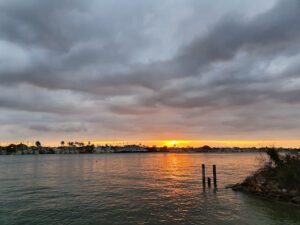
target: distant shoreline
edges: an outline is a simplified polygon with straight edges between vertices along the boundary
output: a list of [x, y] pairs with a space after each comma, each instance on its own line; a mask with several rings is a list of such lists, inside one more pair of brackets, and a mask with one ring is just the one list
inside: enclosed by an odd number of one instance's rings
[[[6, 146], [0, 146], [0, 155], [28, 155], [51, 154], [94, 154], [117, 153], [263, 153], [267, 152], [271, 148], [267, 147], [259, 148], [254, 147], [250, 148], [241, 148], [237, 147], [229, 148], [225, 148], [205, 146], [196, 148], [192, 147], [166, 147], [168, 146], [160, 147], [151, 147], [139, 145], [112, 146], [108, 145], [103, 146], [85, 145], [81, 143], [71, 144], [67, 146], [52, 147], [44, 146], [43, 147], [38, 141], [36, 146], [28, 146], [21, 143], [17, 145], [13, 144]], [[277, 148], [278, 151], [283, 152], [300, 152], [300, 149], [292, 148]]]

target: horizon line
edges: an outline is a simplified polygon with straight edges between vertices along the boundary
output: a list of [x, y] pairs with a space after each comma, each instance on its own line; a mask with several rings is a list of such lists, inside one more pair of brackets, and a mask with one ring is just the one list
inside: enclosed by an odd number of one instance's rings
[[64, 140], [58, 141], [46, 141], [42, 139], [38, 139], [34, 141], [22, 141], [0, 142], [0, 146], [3, 146], [11, 144], [19, 144], [21, 143], [29, 145], [35, 145], [35, 141], [40, 141], [42, 145], [47, 146], [61, 146], [61, 141], [65, 142], [65, 146], [70, 142], [78, 142], [86, 144], [90, 143], [96, 145], [113, 145], [117, 146], [132, 145], [134, 144], [139, 145], [162, 147], [164, 146], [173, 147], [201, 147], [205, 145], [212, 147], [278, 147], [286, 147], [291, 148], [291, 147], [295, 148], [300, 147], [300, 140], [239, 140], [178, 140], [174, 139], [164, 140], [119, 140], [97, 141], [81, 141], [73, 140], [64, 141]]

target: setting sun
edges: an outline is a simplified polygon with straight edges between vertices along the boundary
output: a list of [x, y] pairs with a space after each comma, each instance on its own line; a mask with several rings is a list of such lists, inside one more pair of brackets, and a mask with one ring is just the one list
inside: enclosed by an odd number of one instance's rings
[[169, 147], [175, 147], [173, 146], [180, 147], [185, 146], [191, 141], [179, 140], [173, 140], [169, 141], [165, 141], [164, 144], [165, 145], [167, 145]]
[[179, 141], [170, 141], [168, 144], [168, 146], [173, 146], [180, 143]]

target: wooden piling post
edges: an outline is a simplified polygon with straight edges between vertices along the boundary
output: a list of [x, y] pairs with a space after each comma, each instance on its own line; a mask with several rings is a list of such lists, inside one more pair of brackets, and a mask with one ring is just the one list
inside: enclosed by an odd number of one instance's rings
[[202, 164], [202, 175], [203, 187], [205, 187], [205, 164]]
[[213, 177], [214, 187], [216, 188], [217, 187], [217, 183], [216, 170], [216, 165], [213, 165]]
[[210, 189], [211, 185], [211, 178], [208, 177], [207, 180], [208, 186]]

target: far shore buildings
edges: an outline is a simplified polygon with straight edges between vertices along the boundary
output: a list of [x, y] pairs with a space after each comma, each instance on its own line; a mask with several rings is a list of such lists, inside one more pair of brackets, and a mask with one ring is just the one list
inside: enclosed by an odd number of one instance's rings
[[[236, 147], [232, 148], [213, 148], [206, 146], [196, 148], [190, 147], [166, 147], [168, 146], [160, 147], [150, 147], [138, 145], [113, 146], [109, 145], [99, 146], [79, 144], [69, 144], [68, 146], [50, 147], [45, 147], [40, 145], [36, 146], [28, 146], [24, 144], [20, 143], [21, 144], [11, 144], [7, 146], [0, 146], [0, 155], [25, 155], [32, 154], [30, 155], [47, 154], [83, 154], [92, 153], [96, 154], [111, 153], [149, 153], [153, 152], [170, 153], [226, 153], [261, 152], [265, 152], [269, 149], [268, 147], [260, 148], [240, 148]], [[278, 151], [285, 152], [289, 152], [300, 153], [300, 149], [277, 148]]]
[[137, 145], [115, 146], [106, 145], [104, 146], [99, 146], [95, 147], [94, 145], [85, 145], [87, 146], [82, 145], [78, 146], [74, 145], [66, 146], [54, 147], [32, 146], [27, 146], [21, 143], [17, 145], [13, 144], [3, 147], [0, 146], [0, 155], [16, 155], [39, 154], [74, 154], [97, 153], [125, 153], [144, 152], [148, 152], [148, 149], [146, 147]]

